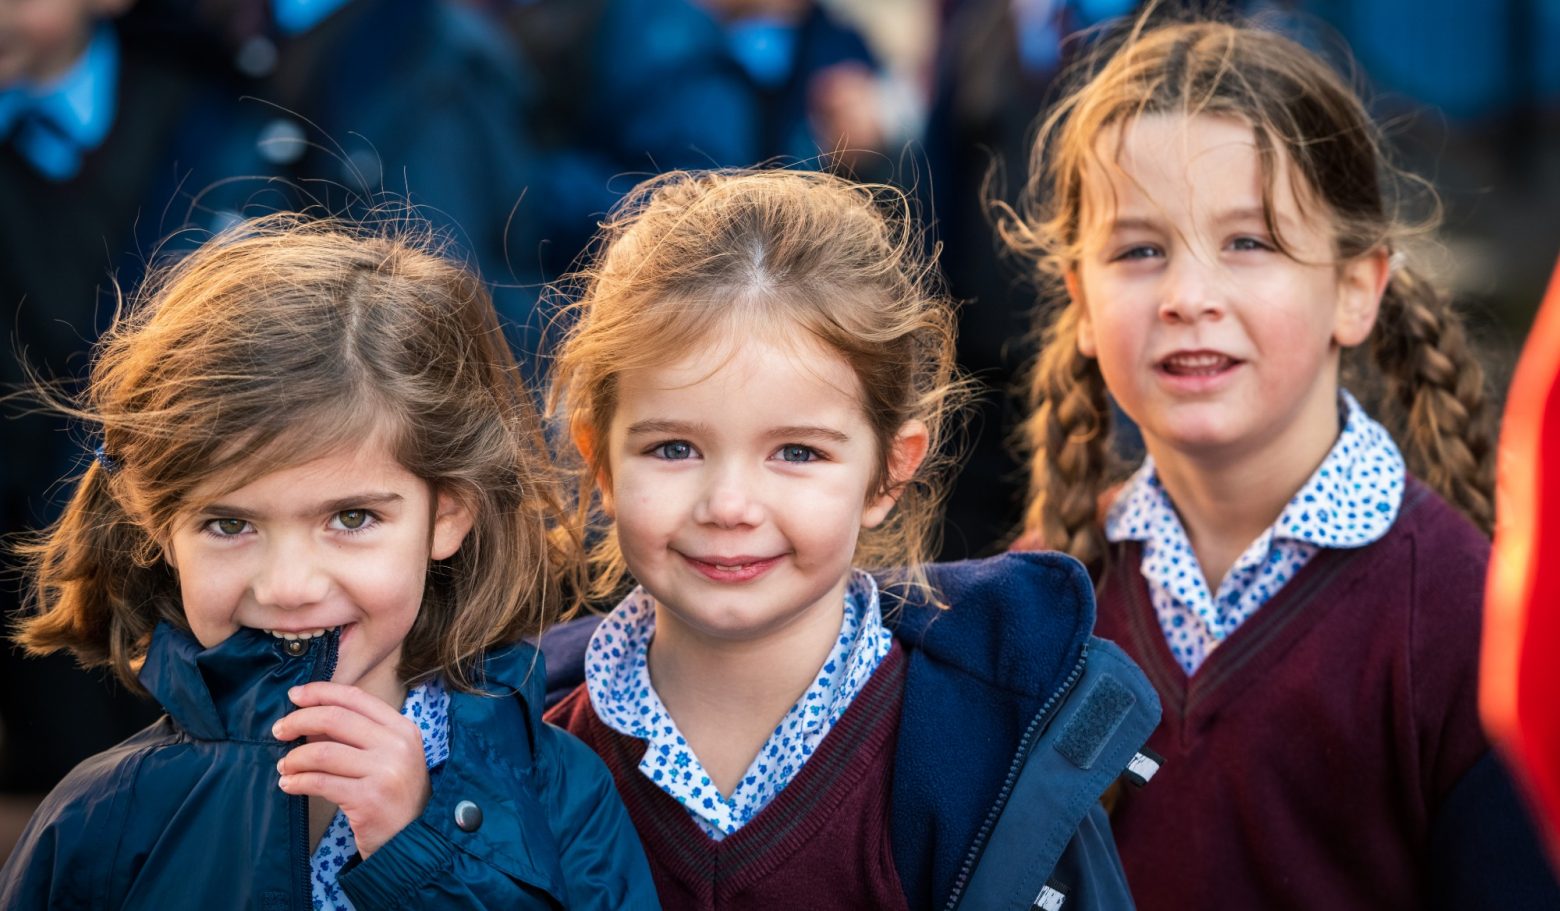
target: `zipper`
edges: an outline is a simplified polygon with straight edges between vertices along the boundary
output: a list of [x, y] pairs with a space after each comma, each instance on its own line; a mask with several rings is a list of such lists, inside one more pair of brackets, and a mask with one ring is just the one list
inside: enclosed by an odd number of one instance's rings
[[1089, 646], [1086, 640], [1070, 674], [1049, 697], [1029, 724], [1011, 761], [1009, 770], [995, 802], [990, 809], [964, 859], [945, 907], [945, 911], [955, 909], [987, 839], [1001, 814], [1036, 740], [1064, 696], [1074, 687], [1084, 670]]
[[[309, 838], [308, 798], [304, 795], [289, 795], [290, 841], [296, 869], [293, 907], [302, 911], [313, 908], [313, 903], [310, 860], [312, 854]], [[314, 664], [307, 682], [329, 681], [333, 675], [337, 664], [340, 630], [336, 628], [310, 640], [310, 647], [305, 656], [320, 650], [314, 657]]]

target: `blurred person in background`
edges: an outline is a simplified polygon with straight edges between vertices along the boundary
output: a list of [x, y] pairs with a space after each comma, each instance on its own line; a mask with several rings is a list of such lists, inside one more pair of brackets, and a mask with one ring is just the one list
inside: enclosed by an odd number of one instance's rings
[[546, 206], [550, 273], [562, 272], [589, 240], [597, 219], [641, 176], [679, 168], [742, 167], [773, 160], [846, 168], [859, 176], [880, 179], [889, 175], [886, 154], [909, 139], [914, 131], [913, 104], [884, 89], [881, 66], [861, 35], [822, 4], [799, 0], [536, 0], [494, 4], [541, 75], [538, 112], [548, 136], [543, 191], [556, 203]]
[[155, 40], [169, 53], [200, 57], [201, 66], [243, 83], [231, 103], [254, 111], [262, 122], [248, 140], [286, 180], [264, 201], [274, 209], [316, 205], [334, 214], [358, 215], [378, 205], [410, 202], [421, 216], [449, 235], [456, 253], [472, 263], [493, 287], [495, 301], [523, 369], [535, 371], [540, 325], [534, 310], [540, 283], [540, 227], [546, 206], [536, 189], [544, 176], [538, 169], [531, 120], [535, 74], [494, 21], [464, 4], [431, 0], [146, 0], [158, 8]]
[[[28, 371], [67, 383], [85, 367], [88, 349], [117, 304], [116, 285], [131, 287], [167, 232], [202, 220], [197, 190], [231, 174], [258, 174], [263, 163], [248, 145], [228, 141], [240, 131], [232, 86], [194, 77], [179, 61], [147, 51], [122, 33], [116, 21], [133, 0], [0, 0], [0, 250], [0, 395], [29, 383]], [[4, 857], [35, 802], [77, 761], [145, 726], [154, 716], [151, 706], [133, 698], [101, 675], [82, 672], [66, 656], [24, 660], [7, 641], [0, 648], [0, 857]], [[0, 533], [8, 543], [26, 529], [43, 527], [60, 506], [59, 480], [77, 470], [80, 447], [63, 421], [46, 415], [18, 415], [14, 408], [4, 413], [5, 468], [0, 474]], [[0, 573], [0, 614], [8, 631], [22, 605], [21, 586], [14, 572]]]
[[959, 362], [981, 385], [970, 421], [967, 460], [948, 499], [941, 558], [947, 560], [991, 554], [1017, 531], [1025, 482], [1022, 467], [1008, 440], [1021, 412], [1013, 393], [1021, 370], [1037, 354], [1030, 333], [1033, 284], [1019, 265], [999, 252], [988, 212], [993, 197], [1014, 202], [1028, 161], [1032, 124], [1054, 98], [1056, 82], [1088, 42], [1078, 31], [1137, 9], [1139, 0], [951, 0], [943, 5], [931, 111], [924, 141], [930, 178], [921, 189], [937, 220], [935, 239], [943, 244], [942, 264], [952, 293], [960, 300]]

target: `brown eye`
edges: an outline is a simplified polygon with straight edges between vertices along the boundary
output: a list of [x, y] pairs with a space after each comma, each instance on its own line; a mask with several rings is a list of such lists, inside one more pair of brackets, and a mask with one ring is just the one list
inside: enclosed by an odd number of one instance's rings
[[365, 526], [368, 520], [368, 512], [364, 510], [347, 510], [337, 513], [337, 520], [343, 528], [350, 530], [357, 530]]
[[243, 533], [247, 525], [245, 520], [233, 518], [221, 518], [210, 521], [209, 525], [221, 536], [235, 536]]

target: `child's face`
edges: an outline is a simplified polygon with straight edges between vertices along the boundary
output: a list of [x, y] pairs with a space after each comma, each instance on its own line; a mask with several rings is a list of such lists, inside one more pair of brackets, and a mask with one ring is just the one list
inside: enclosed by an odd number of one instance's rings
[[776, 344], [755, 338], [741, 342], [723, 364], [725, 347], [717, 344], [661, 367], [624, 372], [619, 379], [620, 394], [607, 439], [610, 477], [601, 478], [604, 503], [614, 520], [627, 568], [659, 603], [658, 624], [677, 624], [693, 636], [709, 640], [757, 639], [822, 612], [839, 612], [859, 531], [882, 523], [894, 501], [871, 490], [879, 462], [878, 445], [861, 408], [858, 378], [842, 358], [810, 342]]
[[1081, 353], [1097, 359], [1110, 392], [1139, 426], [1157, 460], [1179, 454], [1223, 458], [1314, 450], [1314, 441], [1331, 441], [1339, 430], [1336, 399], [1339, 347], [1361, 343], [1369, 333], [1386, 277], [1384, 254], [1336, 265], [1331, 226], [1316, 203], [1300, 210], [1287, 157], [1281, 156], [1273, 187], [1273, 214], [1293, 258], [1278, 251], [1263, 218], [1261, 169], [1251, 127], [1237, 120], [1213, 116], [1147, 115], [1129, 122], [1120, 133], [1120, 155], [1113, 158], [1117, 133], [1109, 133], [1098, 149], [1106, 164], [1090, 173], [1086, 185], [1082, 259], [1068, 279], [1069, 290], [1084, 309], [1078, 342]]
[[470, 515], [454, 498], [438, 493], [399, 464], [383, 442], [375, 441], [292, 467], [279, 469], [237, 489], [199, 489], [191, 498], [192, 508], [180, 514], [166, 549], [179, 578], [184, 610], [193, 633], [203, 646], [213, 647], [244, 626], [267, 631], [279, 637], [317, 635], [337, 626], [342, 628], [334, 681], [358, 686], [398, 707], [405, 690], [396, 672], [402, 644], [418, 615], [429, 561], [453, 556], [471, 525]]
[[130, 5], [130, 0], [0, 0], [0, 88], [22, 81], [41, 82], [63, 74], [71, 66], [86, 47], [97, 19], [115, 15]]

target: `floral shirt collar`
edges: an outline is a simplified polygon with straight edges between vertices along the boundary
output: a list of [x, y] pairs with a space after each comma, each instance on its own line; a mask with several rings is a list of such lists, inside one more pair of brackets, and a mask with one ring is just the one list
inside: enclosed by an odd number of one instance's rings
[[710, 837], [717, 840], [731, 834], [756, 816], [796, 775], [848, 707], [892, 646], [892, 635], [882, 624], [878, 589], [871, 575], [856, 571], [847, 587], [842, 625], [833, 648], [812, 683], [776, 727], [731, 795], [720, 794], [655, 692], [646, 661], [655, 626], [654, 597], [638, 587], [604, 619], [591, 638], [586, 657], [586, 685], [594, 711], [606, 725], [620, 733], [646, 741], [646, 748], [638, 767], [641, 773], [682, 804]]

